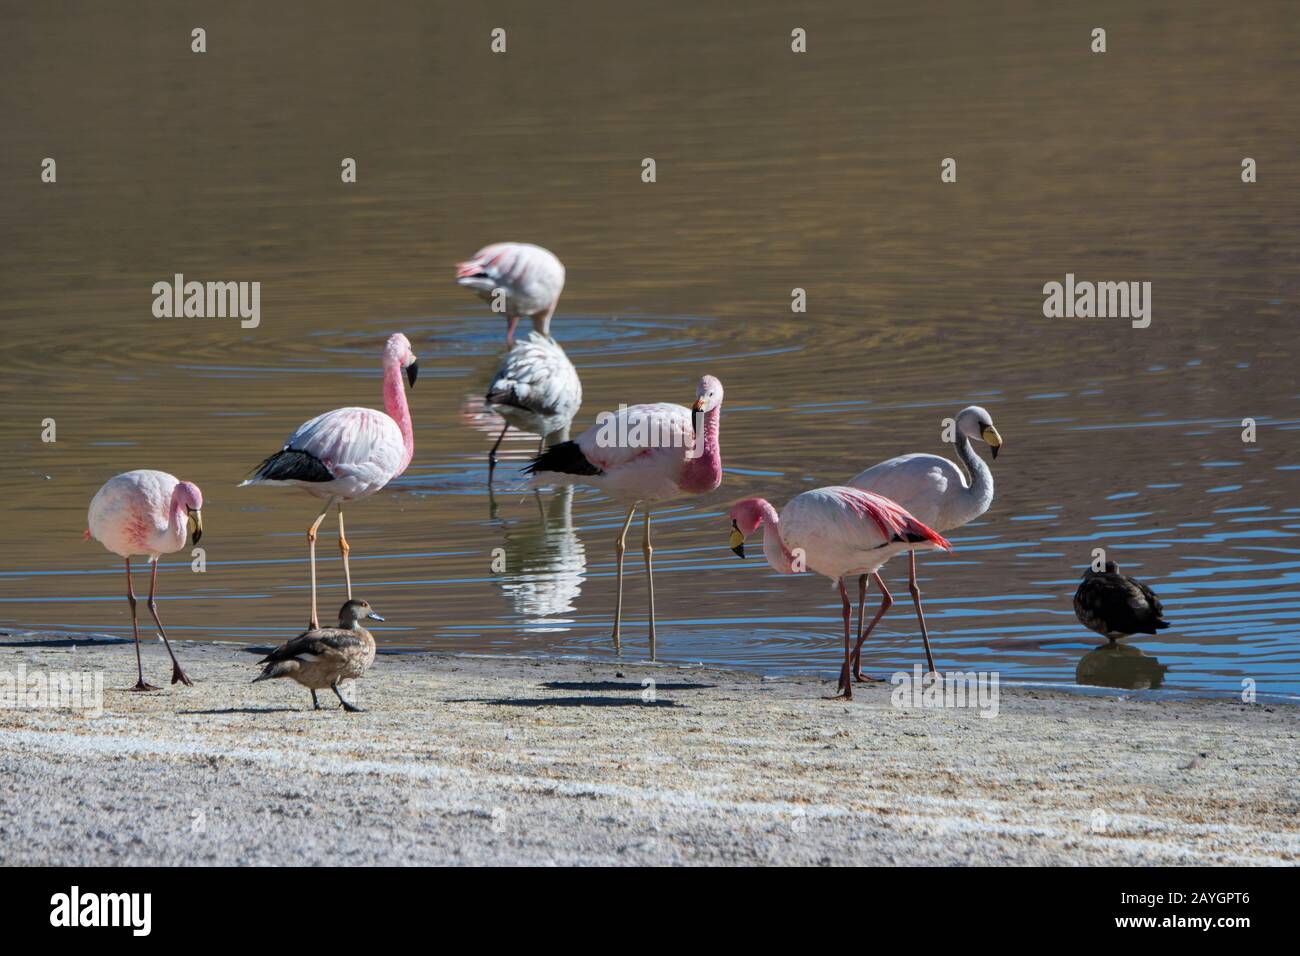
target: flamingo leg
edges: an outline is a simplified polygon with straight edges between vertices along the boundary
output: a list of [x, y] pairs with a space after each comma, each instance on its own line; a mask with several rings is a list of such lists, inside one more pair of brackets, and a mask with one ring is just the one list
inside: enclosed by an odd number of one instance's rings
[[125, 560], [127, 583], [127, 596], [131, 611], [133, 629], [137, 659], [138, 683], [131, 690], [136, 691], [148, 691], [160, 689], [145, 682], [143, 678], [137, 615], [137, 601], [133, 592], [131, 577], [131, 569], [129, 556]]
[[311, 615], [308, 628], [315, 629], [319, 628], [317, 608], [316, 580], [315, 545], [318, 529], [335, 499], [332, 497], [326, 500], [326, 504], [308, 530], [307, 535], [309, 546], [311, 594]]
[[156, 581], [158, 566], [156, 558], [153, 562], [148, 601], [149, 609], [173, 663], [173, 673], [171, 683], [181, 683], [187, 686], [192, 686], [193, 682], [184, 671], [171, 648], [164, 628], [158, 615], [156, 601]]
[[841, 671], [839, 686], [839, 693], [829, 699], [836, 700], [840, 699], [847, 700], [852, 699], [852, 684], [850, 672], [851, 662], [851, 632], [852, 608], [843, 578], [839, 578], [837, 583], [842, 602], [842, 611], [844, 642], [844, 659]]
[[537, 453], [539, 456], [544, 453], [546, 446], [546, 440], [544, 435], [539, 440], [538, 452]]
[[649, 648], [651, 661], [656, 660], [655, 608], [652, 559], [653, 549], [650, 536], [651, 510], [648, 505], [645, 514], [643, 548], [647, 578], [649, 615]]
[[875, 581], [882, 595], [881, 603], [875, 615], [869, 625], [863, 631], [862, 626], [863, 620], [862, 605], [865, 601], [866, 585], [867, 576], [863, 576], [860, 580], [859, 634], [854, 652], [854, 678], [860, 682], [879, 682], [879, 678], [873, 678], [862, 673], [860, 656], [863, 644], [879, 621], [892, 606], [894, 602], [890, 593], [878, 572], [874, 572], [871, 576]]
[[617, 652], [621, 651], [620, 627], [621, 621], [623, 570], [626, 534], [634, 517], [636, 502], [629, 509], [626, 519], [615, 542], [617, 570], [617, 580], [616, 601], [614, 615], [614, 625], [612, 637]]
[[909, 551], [910, 574], [909, 587], [914, 603], [921, 631], [926, 658], [930, 673], [937, 673], [931, 651], [925, 619], [921, 604], [919, 587], [916, 576], [915, 551]]
[[492, 483], [493, 475], [497, 462], [497, 452], [510, 426], [507, 421], [504, 426], [492, 448], [489, 453], [489, 476], [488, 474], [489, 486]]
[[344, 529], [344, 521], [341, 500], [338, 505], [339, 541], [339, 547], [344, 566], [348, 601], [352, 599], [352, 591], [349, 562], [350, 546], [346, 539]]

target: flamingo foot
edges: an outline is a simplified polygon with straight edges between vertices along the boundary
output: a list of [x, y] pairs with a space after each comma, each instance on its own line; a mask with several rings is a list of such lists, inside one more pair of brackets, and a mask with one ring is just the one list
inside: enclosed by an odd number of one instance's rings
[[181, 683], [186, 686], [193, 686], [193, 682], [188, 676], [178, 663], [174, 662], [173, 672], [171, 682], [172, 684]]
[[133, 692], [138, 692], [157, 691], [159, 688], [146, 682], [141, 678], [135, 686], [130, 689]]
[[835, 695], [822, 698], [829, 701], [842, 700], [852, 700], [852, 694], [851, 689], [846, 689]]
[[860, 683], [883, 683], [885, 682], [883, 678], [878, 678], [865, 674], [859, 669], [854, 676], [856, 681]]

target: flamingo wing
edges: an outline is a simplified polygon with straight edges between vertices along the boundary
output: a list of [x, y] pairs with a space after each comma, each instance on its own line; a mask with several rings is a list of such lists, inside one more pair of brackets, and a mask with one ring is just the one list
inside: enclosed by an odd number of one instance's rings
[[558, 417], [570, 421], [581, 405], [582, 389], [576, 370], [561, 347], [548, 337], [534, 331], [513, 346], [498, 368], [486, 395], [486, 402], [491, 405], [517, 409], [544, 418]]
[[509, 298], [515, 302], [521, 312], [532, 313], [546, 308], [558, 298], [564, 284], [565, 270], [559, 259], [546, 249], [532, 244], [507, 242], [492, 244], [481, 249], [470, 259], [457, 265], [457, 283], [489, 298], [497, 288], [503, 289]]
[[642, 458], [659, 457], [667, 462], [678, 463], [685, 461], [686, 452], [694, 442], [693, 412], [682, 406], [671, 403], [655, 403], [624, 407], [615, 412], [604, 413], [600, 421], [574, 439], [586, 459], [603, 471], [608, 472]]
[[360, 407], [346, 407], [322, 414], [301, 425], [286, 441], [281, 451], [265, 460], [244, 483], [288, 483], [309, 485], [345, 481], [349, 488], [339, 490], [350, 497], [378, 490], [404, 471], [408, 463], [400, 429], [395, 421], [384, 412]]

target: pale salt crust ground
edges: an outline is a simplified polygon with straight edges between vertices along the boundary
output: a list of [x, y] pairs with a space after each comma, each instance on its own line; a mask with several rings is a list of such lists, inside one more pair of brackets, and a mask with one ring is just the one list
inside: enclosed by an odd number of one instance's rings
[[[1292, 864], [1300, 858], [1300, 709], [1215, 700], [1152, 700], [1002, 688], [1000, 717], [981, 719], [975, 711], [894, 710], [888, 686], [861, 687], [852, 703], [824, 701], [831, 685], [811, 678], [775, 681], [744, 673], [647, 665], [427, 655], [382, 655], [356, 690], [368, 713], [312, 712], [308, 693], [287, 681], [251, 685], [256, 657], [230, 644], [178, 644], [196, 686], [135, 695], [132, 645], [0, 639], [0, 669], [105, 670], [105, 713], [96, 719], [77, 712], [0, 710], [0, 860], [7, 864], [1113, 864]], [[146, 647], [146, 678], [163, 685], [171, 671], [157, 643]], [[657, 704], [642, 703], [643, 677], [657, 680]]]

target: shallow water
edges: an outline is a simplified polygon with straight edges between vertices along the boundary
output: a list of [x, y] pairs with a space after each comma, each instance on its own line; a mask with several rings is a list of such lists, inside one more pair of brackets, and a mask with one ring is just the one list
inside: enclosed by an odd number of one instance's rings
[[[79, 541], [90, 496], [112, 473], [162, 467], [204, 488], [207, 572], [165, 558], [160, 578], [163, 620], [178, 638], [265, 641], [290, 636], [307, 618], [306, 529], [317, 507], [300, 492], [234, 486], [302, 420], [337, 405], [380, 403], [378, 348], [388, 331], [405, 330], [420, 356], [414, 464], [390, 489], [348, 511], [355, 590], [387, 615], [383, 644], [484, 652], [607, 655], [619, 506], [591, 490], [533, 495], [517, 476], [536, 440], [507, 440], [494, 502], [486, 493], [486, 452], [496, 428], [477, 403], [501, 346], [503, 325], [450, 280], [453, 263], [494, 239], [536, 240], [565, 260], [569, 281], [552, 329], [584, 377], [583, 424], [622, 401], [688, 401], [705, 371], [725, 382], [722, 490], [655, 511], [659, 657], [785, 671], [837, 667], [839, 599], [821, 578], [782, 578], [727, 551], [726, 503], [756, 493], [777, 502], [905, 451], [943, 452], [939, 421], [975, 401], [988, 407], [1005, 439], [991, 511], [950, 536], [955, 553], [920, 557], [921, 584], [939, 666], [999, 670], [1005, 679], [1212, 691], [1300, 692], [1300, 408], [1295, 349], [1300, 195], [1293, 168], [1299, 70], [1289, 6], [1103, 5], [1098, 12], [912, 4], [894, 12], [831, 5], [801, 17], [811, 52], [789, 54], [790, 17], [774, 2], [729, 12], [674, 1], [616, 15], [595, 4], [560, 21], [526, 4], [493, 13], [321, 5], [313, 19], [248, 3], [208, 16], [209, 53], [188, 53], [188, 29], [158, 4], [128, 18], [92, 8], [71, 19], [39, 6], [6, 15], [11, 55], [0, 90], [10, 174], [0, 178], [0, 309], [6, 336], [0, 625], [130, 634], [120, 566], [98, 545]], [[1174, 627], [1115, 652], [1075, 621], [1069, 597], [1097, 546], [1159, 591]], [[234, 319], [153, 319], [151, 285], [179, 271], [188, 278], [262, 282], [262, 325], [243, 331]], [[1137, 330], [1121, 319], [1044, 319], [1042, 285], [1070, 273], [1084, 279], [1153, 282], [1153, 324]], [[898, 603], [867, 646], [868, 667], [884, 673], [922, 661], [902, 561], [885, 570]], [[630, 536], [624, 654], [645, 653], [639, 531]], [[343, 575], [327, 529], [320, 545], [323, 607], [340, 601]], [[509, 54], [486, 53], [496, 19], [509, 22]], [[1086, 53], [1093, 21], [1108, 25], [1111, 53]], [[59, 183], [42, 186], [35, 171], [42, 156], [57, 157]], [[338, 183], [340, 157], [358, 158], [359, 182]], [[1241, 156], [1260, 161], [1259, 183], [1239, 182]], [[938, 162], [958, 158], [958, 184], [938, 183]], [[808, 290], [808, 314], [790, 313], [793, 287]], [[658, 183], [640, 182], [642, 157], [657, 159]], [[1258, 420], [1258, 441], [1242, 443], [1242, 418]], [[57, 442], [40, 441], [44, 418], [56, 419]]]

